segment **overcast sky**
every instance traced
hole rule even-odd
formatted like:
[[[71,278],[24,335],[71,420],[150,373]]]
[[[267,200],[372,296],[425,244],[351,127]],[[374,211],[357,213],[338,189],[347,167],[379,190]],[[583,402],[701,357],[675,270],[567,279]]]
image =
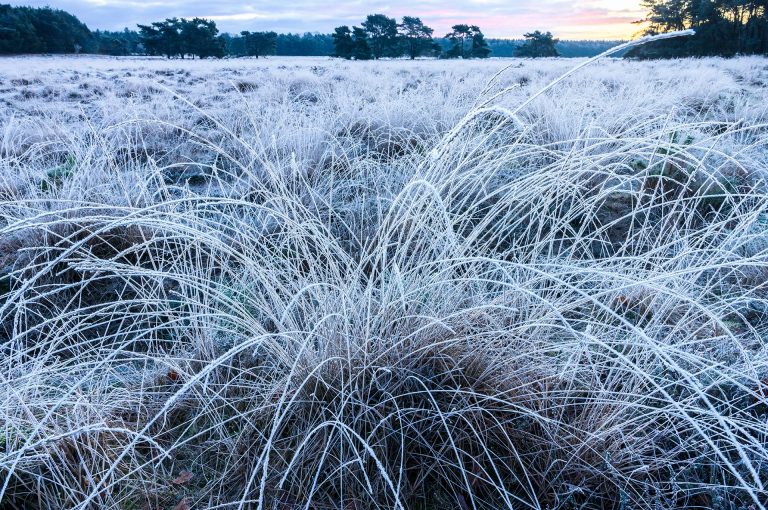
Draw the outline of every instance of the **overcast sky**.
[[[202,17],[215,19],[221,31],[236,32],[243,30],[273,30],[279,32],[330,32],[335,26],[359,24],[366,14],[379,12],[399,18],[404,15],[418,16],[439,35],[446,33],[451,25],[459,23],[477,24],[490,37],[520,37],[524,32],[536,29],[552,31],[557,37],[568,39],[598,38],[603,39],[629,38],[639,30],[631,22],[641,17],[640,0],[466,0],[459,1],[413,0],[327,2],[307,0],[168,0],[28,0],[24,2],[11,2],[17,5],[50,6],[72,12],[92,29],[120,29],[171,17]]]

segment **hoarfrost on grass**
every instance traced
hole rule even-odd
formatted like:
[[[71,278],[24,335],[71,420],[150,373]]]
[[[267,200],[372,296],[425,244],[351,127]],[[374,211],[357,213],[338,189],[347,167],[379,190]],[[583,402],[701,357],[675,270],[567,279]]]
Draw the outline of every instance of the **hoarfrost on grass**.
[[[768,472],[768,299],[767,105],[768,61],[760,57],[659,62],[601,61],[536,94],[575,65],[573,60],[520,60],[495,77],[506,62],[391,61],[368,63],[303,58],[231,61],[37,57],[0,60],[0,323],[1,327],[0,502],[24,508],[135,508],[140,507],[259,508],[763,508]]]

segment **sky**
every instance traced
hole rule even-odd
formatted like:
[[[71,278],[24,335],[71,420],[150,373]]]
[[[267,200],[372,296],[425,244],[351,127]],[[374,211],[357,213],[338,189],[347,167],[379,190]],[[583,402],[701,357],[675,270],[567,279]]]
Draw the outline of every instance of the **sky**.
[[[117,30],[171,17],[202,17],[216,20],[220,31],[235,33],[245,30],[273,30],[277,32],[330,32],[338,25],[359,25],[367,13],[381,13],[400,19],[403,15],[418,16],[440,36],[450,31],[450,26],[458,23],[477,24],[488,37],[519,38],[523,33],[534,30],[552,31],[560,39],[629,39],[638,33],[640,27],[630,24],[644,15],[639,0],[466,0],[459,1],[435,0],[386,0],[334,2],[304,0],[165,0],[28,0],[12,4],[40,7],[48,6],[65,10],[74,14],[92,29]]]

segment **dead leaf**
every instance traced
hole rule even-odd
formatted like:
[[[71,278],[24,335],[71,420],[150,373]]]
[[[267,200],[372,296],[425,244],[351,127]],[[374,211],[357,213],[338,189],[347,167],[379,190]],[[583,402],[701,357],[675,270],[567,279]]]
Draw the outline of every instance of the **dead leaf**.
[[[172,480],[171,483],[176,484],[183,484],[189,482],[194,476],[195,475],[191,472],[186,470],[180,472],[179,476]]]
[[[190,507],[187,498],[183,498],[174,508],[174,510],[190,510]]]

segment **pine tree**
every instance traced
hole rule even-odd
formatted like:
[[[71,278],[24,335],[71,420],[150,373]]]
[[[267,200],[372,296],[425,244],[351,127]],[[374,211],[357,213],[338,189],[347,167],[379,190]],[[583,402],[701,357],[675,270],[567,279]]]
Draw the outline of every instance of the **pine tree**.
[[[352,37],[352,32],[348,26],[342,26],[335,28],[334,33],[332,34],[335,51],[335,56],[349,60],[352,58],[355,48],[355,43]]]
[[[223,39],[217,37],[218,33],[218,29],[214,21],[200,18],[195,18],[191,20],[182,19],[180,32],[181,44],[183,53],[194,55],[200,58],[215,57],[220,58],[224,56],[225,48],[225,44]]]
[[[555,57],[560,56],[555,45],[560,41],[554,38],[551,32],[544,33],[538,30],[533,32],[524,34],[525,42],[516,49],[516,56],[521,57],[539,58],[540,57]]]
[[[451,42],[451,47],[446,53],[446,58],[485,58],[489,56],[491,51],[480,28],[475,25],[460,24],[452,26],[452,32],[444,36]]]
[[[490,56],[491,50],[488,45],[483,34],[478,27],[474,26],[473,29],[475,29],[472,37],[471,58],[486,58]]]
[[[362,24],[362,28],[370,42],[369,46],[374,59],[378,59],[384,57],[394,57],[399,56],[399,40],[396,19],[388,17],[382,14],[373,14],[367,16],[365,21]]]
[[[434,30],[424,24],[419,17],[404,16],[400,25],[398,25],[400,36],[406,55],[412,60],[420,56],[434,52],[439,48],[435,43],[432,37]]]
[[[271,55],[275,53],[277,36],[276,32],[253,32],[244,31],[240,34],[244,38],[245,54],[249,56],[258,57],[267,55]]]
[[[654,34],[677,30],[693,29],[697,32],[693,37],[673,39],[651,43],[634,49],[627,54],[628,57],[645,58],[655,58],[697,56],[733,56],[739,54],[768,54],[768,3],[764,0],[757,1],[739,0],[644,0],[642,5],[647,11],[646,17],[638,22],[647,24],[645,34]]]
[[[353,27],[352,36],[354,43],[354,49],[352,55],[355,60],[369,60],[374,58],[372,51],[368,43],[366,32],[362,27]]]

